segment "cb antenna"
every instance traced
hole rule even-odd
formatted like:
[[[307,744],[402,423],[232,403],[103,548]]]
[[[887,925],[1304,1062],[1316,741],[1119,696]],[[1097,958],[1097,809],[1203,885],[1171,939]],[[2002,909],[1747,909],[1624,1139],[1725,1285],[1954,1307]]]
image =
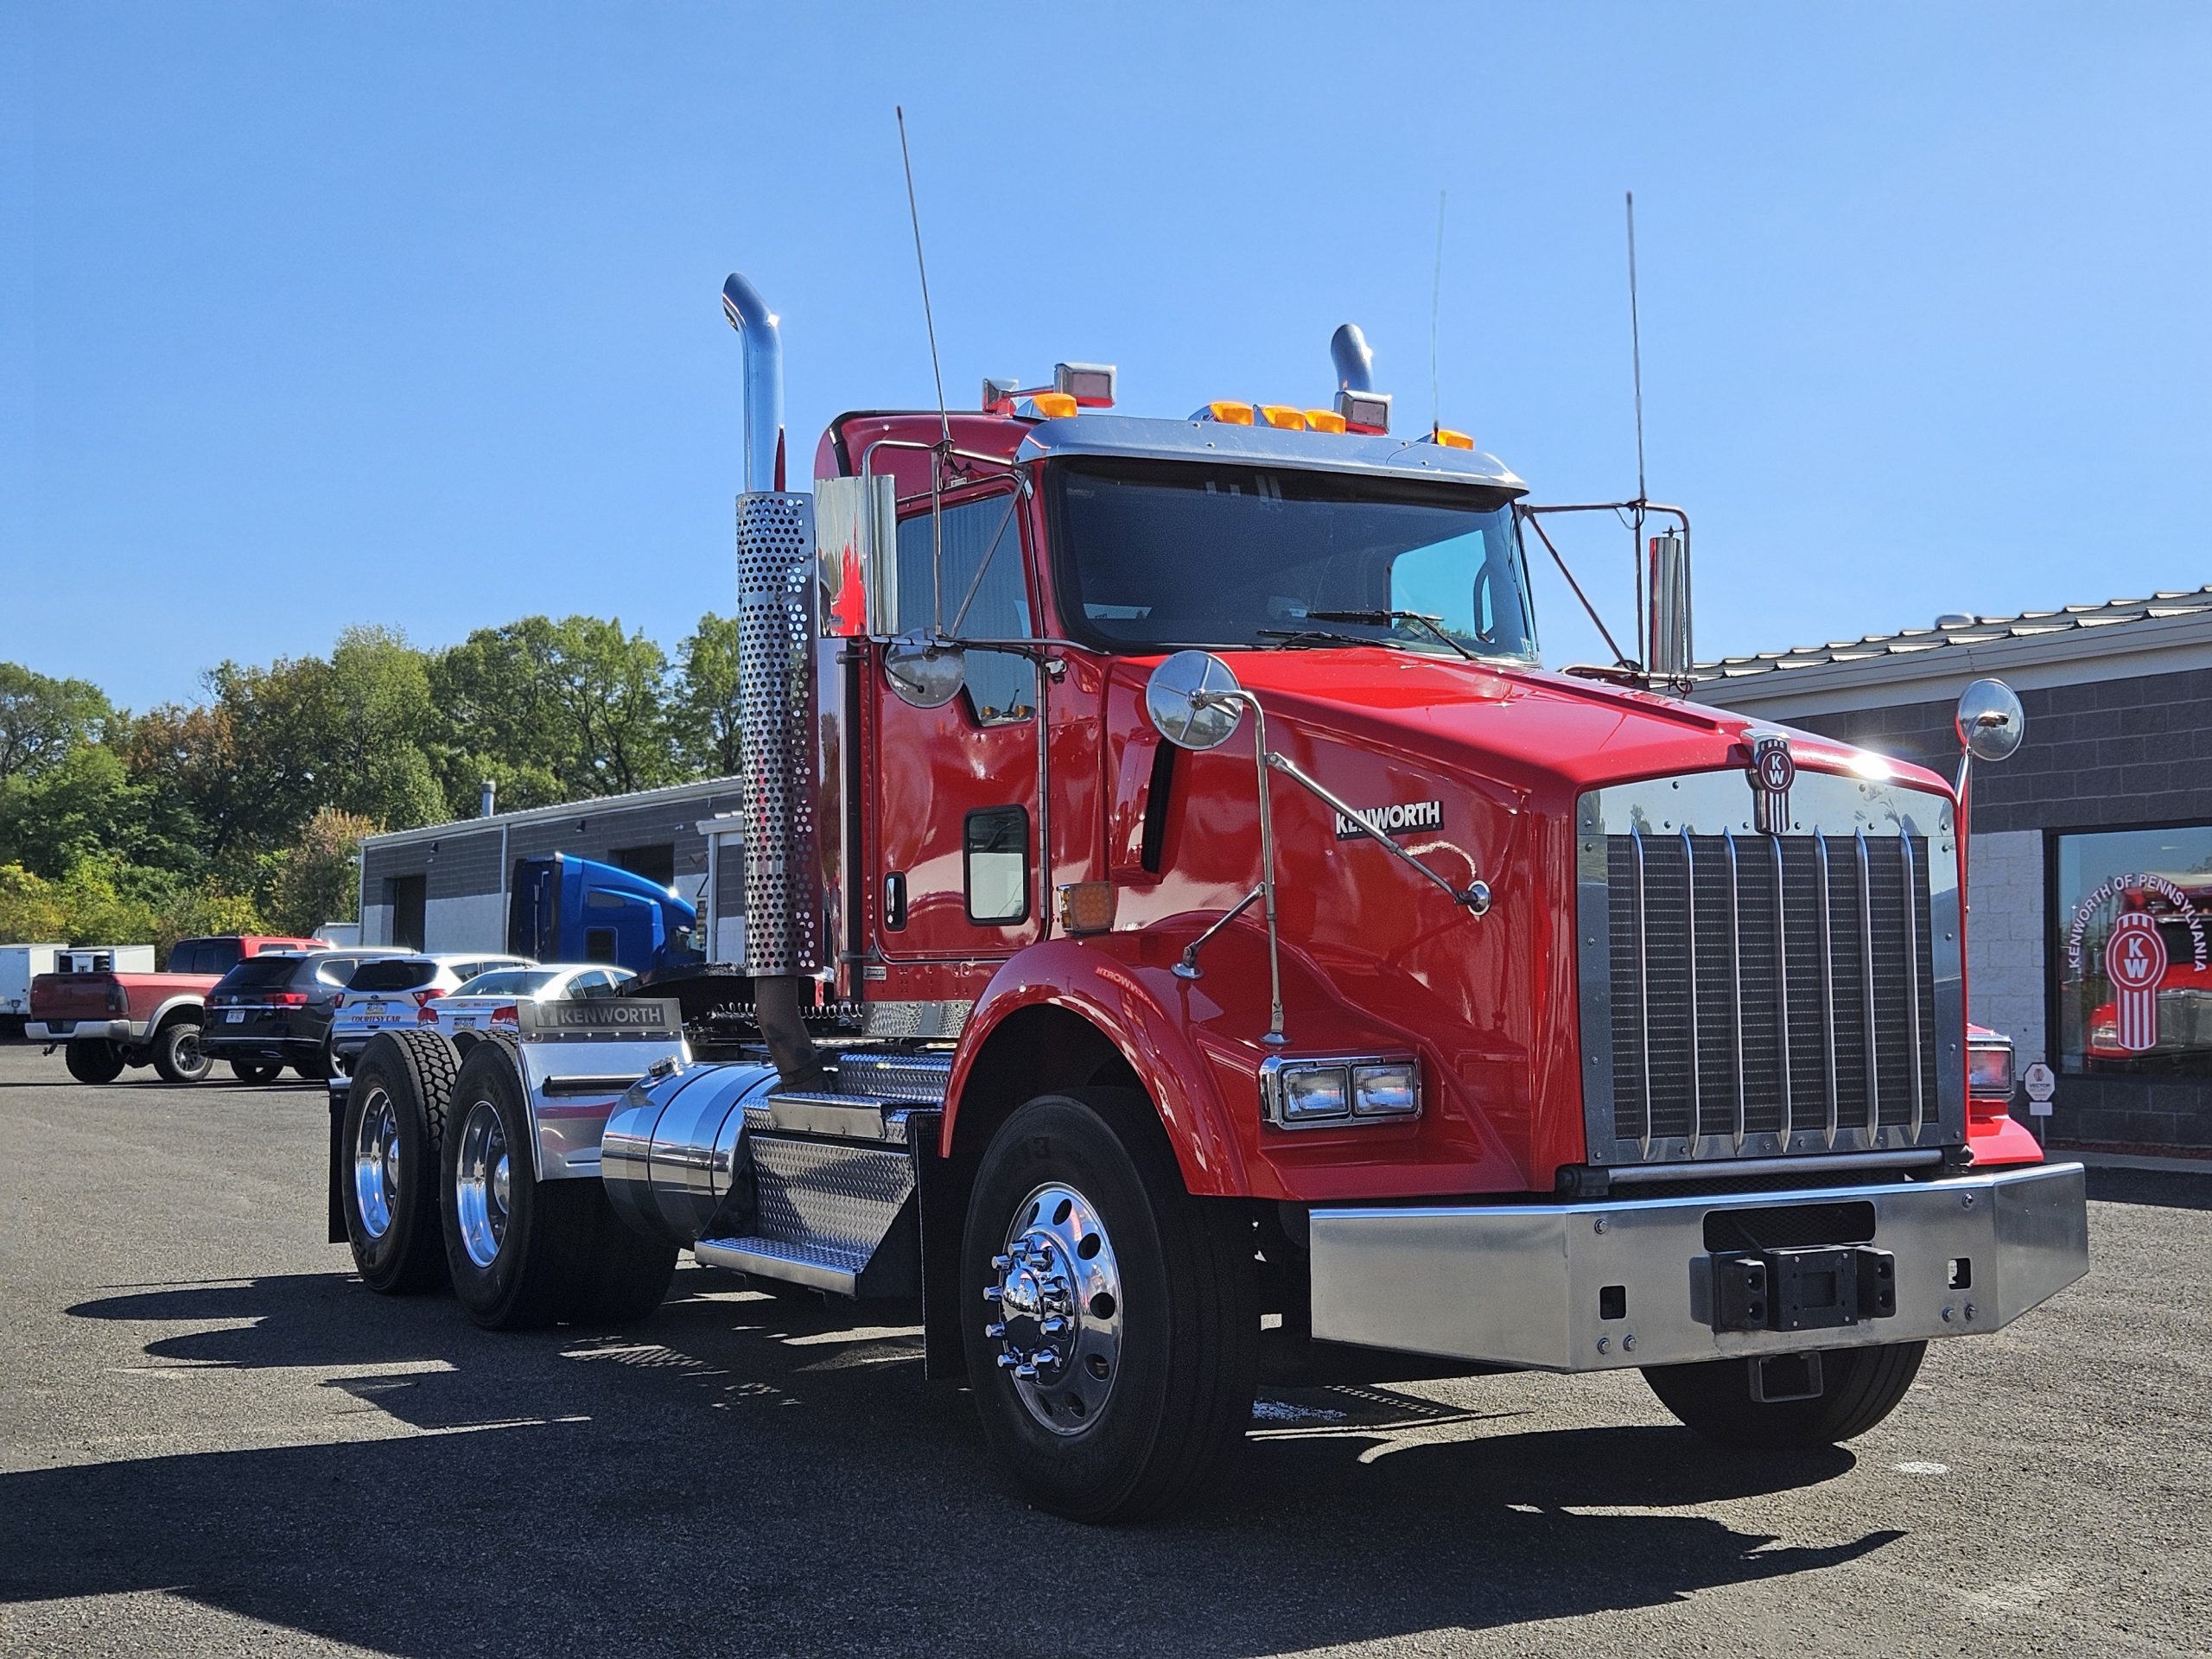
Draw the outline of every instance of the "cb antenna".
[[[1628,277],[1631,327],[1632,373],[1637,467],[1637,519],[1639,530],[1643,520],[1643,507],[1647,500],[1643,404],[1641,387],[1640,340],[1633,191],[1625,193]]]
[[[894,105],[894,114],[898,125],[925,315],[940,416],[943,441],[949,452],[951,442],[927,282],[911,162],[902,106]]]
[[[1440,429],[1440,383],[1438,366],[1438,321],[1440,310],[1440,284],[1446,193],[1440,190],[1440,194],[1432,296],[1431,357],[1432,378],[1432,434]]]
[[[926,270],[902,105],[893,105],[898,127],[931,356],[940,416],[941,444],[930,468],[931,516],[931,586],[935,637],[944,637],[943,551],[941,496],[944,474],[953,448],[926,276]]]

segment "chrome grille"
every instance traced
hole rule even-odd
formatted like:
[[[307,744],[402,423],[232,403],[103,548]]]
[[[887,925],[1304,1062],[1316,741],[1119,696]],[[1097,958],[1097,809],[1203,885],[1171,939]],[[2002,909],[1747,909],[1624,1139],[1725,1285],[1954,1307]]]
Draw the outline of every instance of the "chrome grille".
[[[1770,836],[1750,828],[1750,789],[1740,772],[1723,772],[1593,791],[1583,797],[1578,823],[1585,1103],[1592,1162],[1627,1163],[1914,1147],[1954,1142],[1964,1135],[1963,1050],[1955,854],[1948,804],[1941,797],[1829,777],[1802,776],[1789,830]]]

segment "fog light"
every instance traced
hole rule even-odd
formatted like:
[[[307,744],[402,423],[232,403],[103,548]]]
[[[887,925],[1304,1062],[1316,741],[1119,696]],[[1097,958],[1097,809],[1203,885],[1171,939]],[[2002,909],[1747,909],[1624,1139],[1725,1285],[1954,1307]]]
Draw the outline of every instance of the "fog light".
[[[1341,1065],[1325,1068],[1285,1070],[1281,1077],[1281,1106],[1283,1121],[1287,1123],[1344,1117],[1350,1115],[1347,1072]]]
[[[1419,1109],[1419,1068],[1414,1061],[1394,1061],[1386,1063],[1358,1065],[1353,1068],[1353,1110],[1361,1116],[1401,1116],[1415,1115]]]

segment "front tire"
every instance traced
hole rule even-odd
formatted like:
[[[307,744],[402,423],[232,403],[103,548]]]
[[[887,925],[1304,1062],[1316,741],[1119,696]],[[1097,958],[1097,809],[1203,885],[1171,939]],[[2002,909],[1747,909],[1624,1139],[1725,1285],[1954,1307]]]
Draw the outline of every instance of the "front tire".
[[[119,1045],[104,1039],[81,1039],[69,1040],[65,1048],[65,1064],[73,1078],[86,1084],[104,1084],[113,1082],[123,1072],[125,1064],[124,1050]]]
[[[264,1084],[275,1082],[283,1071],[282,1062],[265,1059],[234,1059],[228,1063],[232,1072],[238,1081],[248,1084]]]
[[[365,1046],[348,1091],[341,1132],[340,1204],[355,1263],[365,1285],[379,1294],[403,1294],[435,1287],[446,1274],[436,1190],[439,1155],[457,1069],[453,1050],[438,1033],[419,1031],[379,1033]]]
[[[205,1080],[212,1072],[213,1059],[200,1047],[200,1027],[197,1020],[178,1019],[163,1027],[154,1038],[150,1046],[154,1068],[164,1081],[173,1084],[194,1084]]]
[[[977,1172],[964,1233],[960,1296],[968,1373],[988,1443],[1026,1497],[1040,1507],[1084,1522],[1128,1521],[1181,1509],[1223,1481],[1245,1440],[1253,1402],[1260,1318],[1251,1228],[1232,1205],[1188,1194],[1147,1097],[1134,1090],[1084,1090],[1039,1096],[1020,1109],[990,1141]]]
[[[1814,1397],[1769,1403],[1752,1397],[1752,1360],[1738,1359],[1646,1368],[1643,1375],[1656,1395],[1682,1423],[1716,1443],[1745,1449],[1812,1448],[1855,1438],[1885,1420],[1912,1386],[1926,1349],[1924,1340],[1820,1351],[1822,1391]]]
[[[446,1259],[455,1294],[477,1324],[489,1329],[519,1331],[561,1322],[615,1324],[640,1319],[659,1306],[672,1276],[677,1254],[674,1246],[652,1243],[626,1227],[614,1214],[600,1181],[586,1179],[541,1182],[535,1178],[531,1143],[535,1131],[512,1037],[480,1036],[462,1062],[454,1088],[452,1124],[442,1156],[439,1198]]]

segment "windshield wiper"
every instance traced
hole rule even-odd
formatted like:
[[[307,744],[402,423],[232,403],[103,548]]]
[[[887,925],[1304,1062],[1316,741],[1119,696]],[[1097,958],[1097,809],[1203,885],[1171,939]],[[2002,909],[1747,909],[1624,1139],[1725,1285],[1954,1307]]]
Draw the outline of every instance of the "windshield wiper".
[[[1440,626],[1440,617],[1405,610],[1331,610],[1306,612],[1306,615],[1313,620],[1386,626],[1401,621],[1414,623],[1465,660],[1473,661],[1478,659]]]
[[[1261,638],[1274,640],[1286,646],[1310,645],[1338,645],[1407,649],[1405,642],[1387,637],[1380,638],[1357,635],[1323,629],[1263,629],[1256,631]]]

